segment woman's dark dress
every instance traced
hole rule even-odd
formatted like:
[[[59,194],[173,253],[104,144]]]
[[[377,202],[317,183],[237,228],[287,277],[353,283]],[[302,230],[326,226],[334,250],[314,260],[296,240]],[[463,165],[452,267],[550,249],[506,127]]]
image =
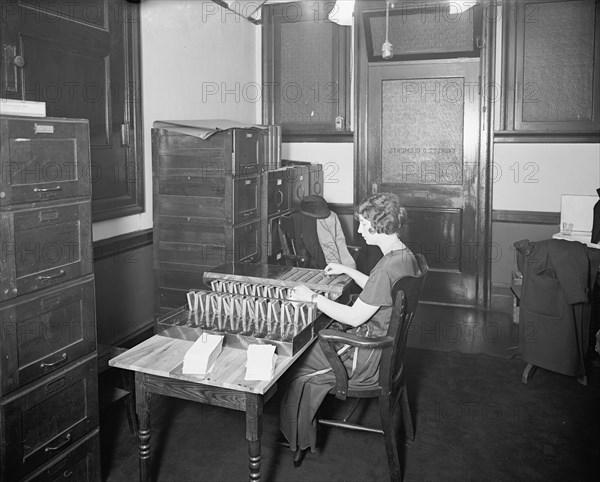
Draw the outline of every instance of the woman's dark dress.
[[[298,448],[315,450],[317,433],[316,413],[324,398],[331,388],[335,386],[335,377],[332,371],[316,374],[314,373],[331,367],[318,343],[314,343],[290,370],[291,376],[290,384],[282,399],[280,410],[280,429],[290,444],[290,448],[294,451]],[[409,249],[393,251],[385,255],[374,267],[359,297],[366,304],[380,307],[376,313],[366,322],[357,328],[353,328],[349,331],[362,336],[371,337],[384,336],[387,332],[392,310],[391,287],[400,277],[417,275],[419,271],[417,261]],[[351,347],[342,357],[349,375],[349,384],[354,387],[370,385],[377,382],[381,350],[355,349]],[[352,363],[355,356],[357,361]]]

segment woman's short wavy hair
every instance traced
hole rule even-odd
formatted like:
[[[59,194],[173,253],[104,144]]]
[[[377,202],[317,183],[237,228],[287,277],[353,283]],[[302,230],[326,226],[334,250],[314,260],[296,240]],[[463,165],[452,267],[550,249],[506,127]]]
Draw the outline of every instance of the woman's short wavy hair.
[[[364,201],[357,207],[355,216],[358,218],[359,215],[370,221],[372,226],[377,233],[394,234],[399,235],[400,230],[404,225],[407,219],[407,212],[405,208],[401,207],[398,196],[392,193],[380,193],[370,197]]]

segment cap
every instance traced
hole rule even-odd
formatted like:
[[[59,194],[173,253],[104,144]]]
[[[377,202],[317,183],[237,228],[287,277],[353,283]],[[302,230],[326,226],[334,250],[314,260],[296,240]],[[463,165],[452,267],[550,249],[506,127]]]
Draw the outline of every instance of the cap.
[[[311,217],[319,219],[324,219],[330,216],[330,212],[327,203],[323,197],[316,195],[310,195],[302,198],[300,205],[300,212],[305,215]]]

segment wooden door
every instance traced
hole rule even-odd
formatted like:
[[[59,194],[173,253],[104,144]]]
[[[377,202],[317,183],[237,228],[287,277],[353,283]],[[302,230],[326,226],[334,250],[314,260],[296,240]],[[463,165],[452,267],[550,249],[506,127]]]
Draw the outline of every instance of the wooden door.
[[[143,185],[141,146],[140,91],[137,46],[139,31],[139,6],[118,0],[86,0],[78,3],[63,0],[46,3],[26,0],[8,0],[2,2],[2,75],[0,97],[46,102],[46,116],[89,119],[92,168],[85,176],[92,182],[92,192],[94,221],[118,217],[143,211]]]
[[[403,229],[402,238],[415,253],[423,253],[431,269],[422,300],[445,304],[474,306],[478,303],[478,278],[485,249],[480,244],[482,231],[478,217],[479,155],[479,59],[431,62],[410,62],[370,65],[368,82],[367,165],[367,194],[378,192],[394,192],[400,197],[401,203],[408,211],[409,221]]]

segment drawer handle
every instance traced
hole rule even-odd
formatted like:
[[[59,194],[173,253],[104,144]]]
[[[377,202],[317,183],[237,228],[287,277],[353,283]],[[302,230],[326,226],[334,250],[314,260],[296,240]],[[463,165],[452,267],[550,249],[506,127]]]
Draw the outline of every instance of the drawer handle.
[[[48,280],[58,278],[63,276],[66,274],[64,270],[60,270],[59,272],[53,275],[45,276],[38,276],[38,280],[42,281],[44,280]]]
[[[70,443],[71,439],[71,435],[69,432],[59,444],[55,446],[47,447],[44,450],[46,453],[58,451],[59,450],[69,443]]]
[[[55,186],[57,187],[49,188],[34,188],[34,192],[40,193],[58,191],[62,190],[62,186]]]
[[[47,368],[52,367],[64,362],[68,359],[68,357],[67,352],[63,353],[59,359],[53,362],[43,362],[40,364],[40,368]]]
[[[63,478],[69,478],[73,475],[73,471],[71,470],[65,470],[63,474]]]
[[[282,204],[284,199],[284,195],[282,191],[281,190],[277,190],[275,194],[277,198],[278,196],[279,198],[280,199],[276,201],[276,203],[278,206]]]

